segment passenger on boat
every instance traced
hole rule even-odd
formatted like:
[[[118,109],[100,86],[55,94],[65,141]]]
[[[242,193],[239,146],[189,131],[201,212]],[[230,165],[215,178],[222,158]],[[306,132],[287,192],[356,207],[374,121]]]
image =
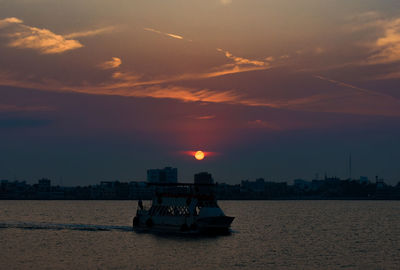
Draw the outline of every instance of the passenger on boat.
[[[139,207],[142,211],[143,209],[143,203],[141,199],[139,199],[138,204]]]

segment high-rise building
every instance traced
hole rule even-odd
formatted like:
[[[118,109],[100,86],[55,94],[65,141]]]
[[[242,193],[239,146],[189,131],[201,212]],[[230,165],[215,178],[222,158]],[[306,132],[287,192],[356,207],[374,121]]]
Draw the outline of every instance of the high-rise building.
[[[214,182],[214,181],[211,174],[207,172],[202,172],[194,175],[194,183],[197,184],[213,184]]]
[[[167,167],[163,168],[165,169],[151,169],[147,170],[147,181],[150,183],[177,183],[177,168]]]

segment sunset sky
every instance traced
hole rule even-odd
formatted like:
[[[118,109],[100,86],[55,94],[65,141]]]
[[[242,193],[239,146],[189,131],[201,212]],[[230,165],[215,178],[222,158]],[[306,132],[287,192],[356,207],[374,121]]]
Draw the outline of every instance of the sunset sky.
[[[209,171],[218,182],[234,183],[259,177],[275,181],[290,181],[296,178],[312,179],[315,174],[348,177],[348,158],[351,152],[353,164],[353,177],[367,176],[372,180],[378,175],[393,184],[400,181],[400,1],[396,0],[161,0],[57,0],[0,0],[0,179],[22,179],[32,182],[42,177],[52,178],[54,184],[73,185],[95,184],[102,180],[144,180],[147,168],[177,167],[180,181],[192,181],[194,172]],[[204,160],[198,161],[187,153],[202,150],[207,154]]]

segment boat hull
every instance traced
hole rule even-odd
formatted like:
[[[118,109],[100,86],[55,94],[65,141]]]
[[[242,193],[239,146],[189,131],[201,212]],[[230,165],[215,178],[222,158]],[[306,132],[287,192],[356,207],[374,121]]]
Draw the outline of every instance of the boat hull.
[[[194,234],[230,234],[230,226],[235,217],[223,216],[219,216],[217,217],[212,217],[200,218],[190,225],[178,221],[176,222],[171,222],[170,224],[163,222],[162,224],[157,222],[156,219],[150,219],[147,217],[135,217],[133,224],[133,230],[140,232],[150,232],[171,233]]]
[[[229,228],[231,224],[234,219],[234,217],[224,216],[219,216],[215,217],[212,217],[200,218],[196,220],[197,225],[202,229],[224,229]]]

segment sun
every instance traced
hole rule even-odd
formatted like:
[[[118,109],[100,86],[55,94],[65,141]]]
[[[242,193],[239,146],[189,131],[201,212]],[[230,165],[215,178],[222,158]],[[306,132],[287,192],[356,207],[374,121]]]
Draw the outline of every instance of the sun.
[[[197,151],[194,156],[197,160],[203,160],[205,156],[204,152],[201,151]]]

